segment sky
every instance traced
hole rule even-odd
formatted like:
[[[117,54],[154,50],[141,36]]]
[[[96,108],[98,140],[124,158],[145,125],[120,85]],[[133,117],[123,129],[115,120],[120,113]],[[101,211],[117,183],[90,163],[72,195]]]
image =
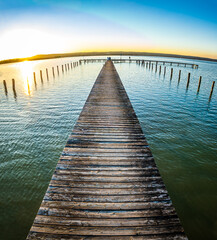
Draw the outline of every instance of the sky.
[[[22,57],[27,57],[39,54],[61,53],[91,51],[130,51],[178,54],[214,58],[217,59],[217,0],[211,0],[202,1],[198,0],[179,0],[173,1],[151,0],[115,0],[104,1],[99,0],[0,0],[0,59],[8,59]]]

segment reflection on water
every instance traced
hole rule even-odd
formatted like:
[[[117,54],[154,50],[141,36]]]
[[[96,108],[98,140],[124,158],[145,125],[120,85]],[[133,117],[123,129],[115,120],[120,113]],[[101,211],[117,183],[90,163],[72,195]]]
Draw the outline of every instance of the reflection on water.
[[[23,81],[24,91],[25,94],[27,95],[31,95],[32,93],[32,89],[34,84],[33,83],[33,78],[32,78],[34,66],[38,63],[34,61],[23,61],[25,62],[21,62],[19,66],[21,73]]]
[[[0,133],[1,138],[0,145],[0,239],[9,240],[24,240],[37,211],[61,152],[94,82],[103,64],[99,63],[82,64],[76,68],[65,68],[67,63],[76,59],[69,58],[1,65],[0,70],[0,79],[6,80],[8,91],[8,98],[4,93],[4,86],[0,80]],[[216,63],[198,62],[200,69],[192,69],[179,66],[173,66],[173,77],[170,81],[171,66],[167,66],[165,76],[161,68],[161,74],[152,67],[148,68],[139,65],[132,62],[115,64],[150,145],[163,178],[189,239],[216,239],[217,235],[216,225],[217,179],[216,161],[217,149],[217,92],[214,88],[212,99],[209,103],[209,97],[212,81],[216,81],[217,71]],[[49,82],[45,81],[42,86],[40,75],[40,69],[46,77],[46,67],[50,74]],[[14,101],[14,94],[12,90],[11,78],[15,78],[17,101]],[[192,72],[188,91],[186,91],[188,72]],[[197,94],[199,76],[203,76],[199,94]],[[56,79],[52,77],[52,67],[54,67]],[[37,83],[37,92],[35,86],[33,72]],[[182,74],[179,81],[179,72],[181,68]]]

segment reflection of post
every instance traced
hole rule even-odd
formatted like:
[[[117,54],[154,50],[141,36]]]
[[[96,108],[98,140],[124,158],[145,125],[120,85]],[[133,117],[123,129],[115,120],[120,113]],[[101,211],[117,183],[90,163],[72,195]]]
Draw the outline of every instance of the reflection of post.
[[[34,71],[33,74],[34,81],[35,87],[37,84],[36,79],[36,75]]]
[[[181,76],[181,70],[179,70],[179,73],[178,82],[180,82]]]
[[[4,79],[3,82],[5,93],[6,97],[8,93],[7,88],[6,81]]]
[[[210,94],[209,99],[210,101],[213,93],[213,90],[215,85],[215,81],[213,81]]]
[[[171,72],[170,79],[171,80],[173,76],[173,68],[171,68]]]
[[[42,82],[43,84],[43,79],[42,70],[40,70],[41,83]]]
[[[190,81],[190,73],[188,73],[188,78],[186,88],[188,89]]]
[[[47,81],[49,81],[48,69],[46,68]]]
[[[27,81],[28,93],[30,96],[30,88],[28,79],[27,77]]]
[[[202,76],[200,76],[199,79],[198,87],[197,92],[198,94],[200,89],[201,84]]]

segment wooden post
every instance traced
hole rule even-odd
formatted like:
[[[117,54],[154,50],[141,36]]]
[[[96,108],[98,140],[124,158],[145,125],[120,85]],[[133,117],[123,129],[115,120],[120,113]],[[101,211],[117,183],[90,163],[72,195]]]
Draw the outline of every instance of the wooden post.
[[[171,72],[170,79],[171,80],[173,76],[173,68],[171,68]]]
[[[15,86],[15,81],[16,80],[12,79],[12,87],[14,95],[15,101],[17,97]]]
[[[153,70],[153,62],[152,64],[152,72]]]
[[[35,86],[37,85],[36,79],[36,75],[34,71],[33,73],[33,77]]]
[[[48,69],[46,68],[47,81],[49,81]]]
[[[179,70],[179,71],[178,84],[180,82],[181,76],[181,70]]]
[[[69,63],[67,64],[68,66],[68,71],[69,69]]]
[[[41,81],[43,84],[43,79],[42,70],[40,70],[40,75]]]
[[[213,93],[213,90],[215,85],[215,81],[213,81],[210,93],[209,99],[210,101]]]
[[[157,61],[156,63],[155,72],[157,72]]]
[[[71,70],[72,68],[72,61],[71,63]]]
[[[161,64],[159,67],[159,74],[161,74]]]
[[[188,73],[188,78],[186,88],[188,89],[190,81],[190,73]]]
[[[15,81],[16,80],[12,79],[12,87],[13,91],[17,91],[15,89]]]
[[[164,77],[166,74],[166,65],[164,68]]]
[[[198,87],[197,92],[198,94],[200,89],[201,84],[202,76],[200,76],[199,79]]]
[[[64,74],[64,66],[62,64],[62,71]]]
[[[53,77],[55,78],[54,66],[53,68],[52,66]]]
[[[65,71],[67,71],[67,67],[65,63]]]
[[[5,93],[6,96],[8,94],[6,81],[4,79],[3,81],[3,82]]]
[[[57,72],[59,76],[59,66],[57,66]]]

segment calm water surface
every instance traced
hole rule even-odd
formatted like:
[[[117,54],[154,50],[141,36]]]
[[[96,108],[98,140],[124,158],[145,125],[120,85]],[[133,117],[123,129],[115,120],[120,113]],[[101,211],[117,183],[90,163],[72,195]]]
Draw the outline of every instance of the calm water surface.
[[[67,138],[75,123],[98,74],[102,67],[102,63],[91,63],[82,65],[63,73],[61,67],[59,77],[56,71],[56,66],[78,60],[80,58],[65,58],[59,59],[0,65],[0,204],[0,240],[24,240],[33,221]],[[149,143],[162,176],[189,239],[217,239],[217,88],[214,89],[211,101],[208,100],[212,82],[217,79],[217,64],[201,61],[193,61],[180,59],[177,61],[191,62],[199,64],[199,69],[180,67],[174,67],[174,77],[170,82],[170,70],[171,66],[167,66],[167,72],[165,77],[143,67],[135,63],[116,63],[115,65],[137,114]],[[196,95],[199,75],[203,76],[200,93]],[[16,96],[12,93],[11,78],[16,79]],[[192,73],[188,90],[186,90],[187,76],[188,72]],[[8,95],[5,94],[2,82],[5,78],[8,88]],[[182,76],[178,85],[178,70],[182,69]],[[37,86],[34,85],[33,76],[34,71],[36,72]],[[40,79],[40,68],[43,72],[43,84]],[[49,81],[46,76],[45,68],[49,70]],[[55,79],[52,73],[52,67],[55,67]],[[161,60],[164,58],[154,58],[148,57],[145,59],[154,59]],[[166,60],[176,61],[177,59],[167,59]]]

